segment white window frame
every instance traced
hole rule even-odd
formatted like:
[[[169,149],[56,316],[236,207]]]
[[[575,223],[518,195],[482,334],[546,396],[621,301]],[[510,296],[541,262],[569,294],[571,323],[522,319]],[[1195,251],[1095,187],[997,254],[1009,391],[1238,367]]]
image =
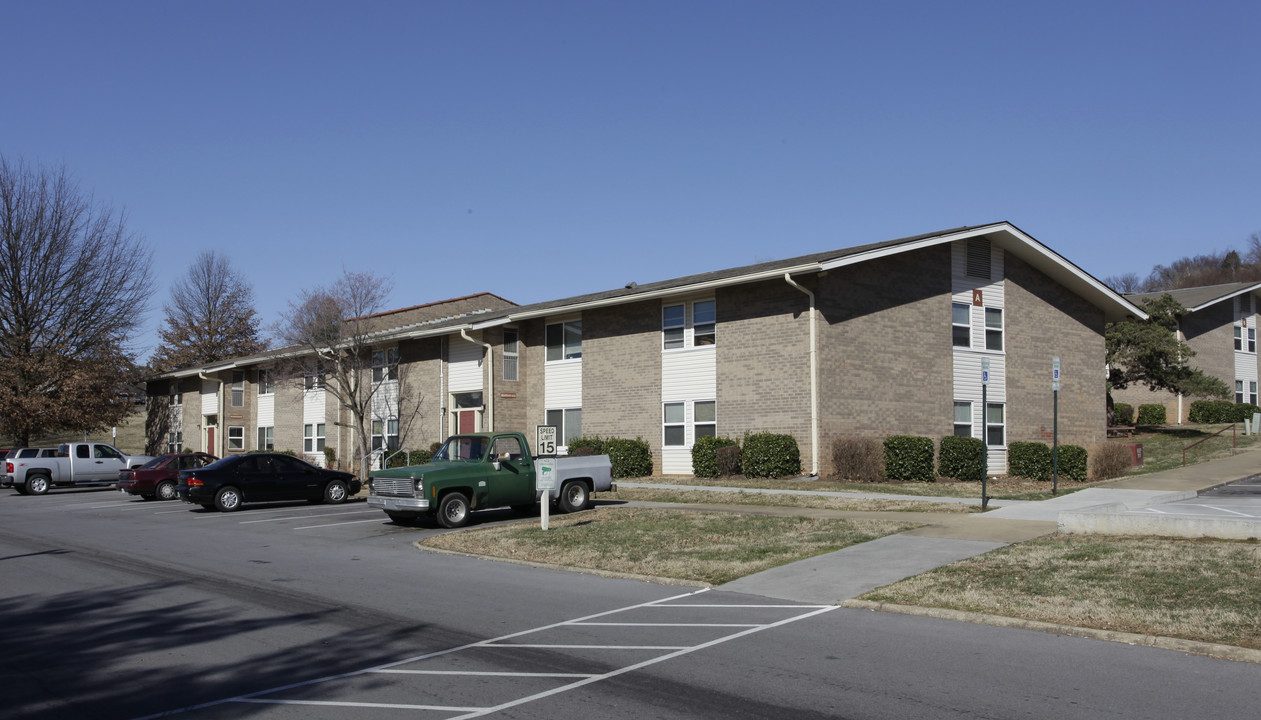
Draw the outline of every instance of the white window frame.
[[[662,434],[661,439],[663,448],[687,448],[687,403],[682,401],[674,401],[662,403]],[[671,442],[669,436],[671,430],[675,430],[682,434],[677,442]],[[677,419],[671,419],[670,408],[677,408],[679,413]]]
[[[557,440],[558,448],[563,449],[567,448],[570,440],[582,436],[582,407],[570,407],[568,408],[549,408],[545,410],[545,425],[555,425],[557,429]],[[573,420],[576,416],[578,428],[576,434],[572,428]],[[556,422],[554,414],[558,414],[560,422]]]
[[[1007,447],[1007,436],[1005,426],[1005,403],[987,403],[984,420],[985,422],[985,440],[987,447],[994,448],[1003,448]],[[995,428],[1002,433],[1003,442],[1000,444],[991,442],[990,432]],[[998,422],[991,422],[990,410],[997,409],[1001,416]]]
[[[245,375],[244,371],[231,371],[230,398],[231,407],[244,407],[245,383]]]
[[[692,347],[711,347],[716,345],[717,333],[716,301],[712,298],[695,300],[691,303],[692,329]],[[697,322],[697,305],[713,305],[713,314],[712,319],[706,322]],[[708,342],[699,342],[701,337],[708,338]],[[703,332],[701,328],[709,328]]]
[[[549,323],[545,326],[545,352],[546,362],[551,363],[581,360],[582,354],[582,319],[564,321]],[[560,338],[560,343],[554,342],[553,333],[553,328],[559,328]],[[577,343],[572,345],[569,339],[572,332],[577,334]]]
[[[1005,352],[1005,314],[1002,308],[985,307],[984,319],[985,341],[985,349],[989,352]],[[990,326],[990,313],[996,313],[999,320],[998,327]],[[990,348],[990,338],[995,335],[998,339],[999,348]]]
[[[716,437],[717,419],[716,404],[716,400],[709,399],[692,401],[692,434],[693,446],[700,437]],[[713,407],[713,419],[700,419],[700,415],[699,408],[706,405]],[[701,428],[710,427],[710,431],[704,435],[701,434]]]
[[[1235,384],[1235,400],[1236,404],[1242,404],[1244,397],[1244,381],[1240,379],[1236,379]]]
[[[325,447],[325,438],[326,423],[306,423],[304,426],[304,453],[322,453]]]
[[[258,440],[257,449],[264,451],[273,451],[275,447],[274,440],[274,426],[261,426],[257,428],[258,434]]]
[[[519,381],[520,334],[518,328],[504,328],[503,333],[502,347],[503,359],[503,381]]]
[[[1239,324],[1233,327],[1234,341],[1234,349],[1237,351],[1243,351],[1243,343],[1242,336],[1243,338],[1242,328]]]
[[[180,430],[172,430],[168,432],[168,438],[167,445],[169,453],[176,453],[181,451],[183,447],[182,436],[182,429]]]
[[[1249,404],[1258,405],[1258,381],[1249,381]]]
[[[1256,329],[1251,327],[1247,329],[1247,352],[1254,354],[1256,353]]]
[[[683,349],[686,345],[687,308],[685,303],[677,303],[662,306],[662,350]],[[674,318],[675,310],[679,315]]]
[[[972,346],[972,311],[971,306],[966,303],[952,302],[952,314],[951,318],[952,336],[952,347],[970,349]],[[955,316],[957,310],[963,308],[967,317],[967,323],[960,323]],[[962,344],[956,342],[955,331],[958,328],[964,328],[963,338],[966,342]]]
[[[968,401],[956,400],[953,402],[954,410],[953,427],[955,436],[964,437],[974,437],[973,401]],[[966,434],[961,434],[960,429],[965,426],[964,422],[960,420],[959,415],[960,409],[966,407],[967,417],[966,425],[967,429]]]
[[[717,337],[716,302],[712,297],[683,302],[669,302],[662,305],[662,350],[667,351],[716,346]],[[705,322],[697,322],[697,306],[712,306],[712,319]]]
[[[257,387],[259,396],[271,395],[274,394],[274,380],[272,371],[265,368],[261,368],[257,370]]]
[[[372,380],[374,384],[389,381],[398,381],[398,373],[399,357],[397,347],[393,347],[372,351]]]
[[[245,427],[240,425],[227,427],[227,450],[245,450]]]
[[[183,395],[181,391],[181,385],[180,381],[173,381],[169,387],[168,396],[168,405],[171,407],[182,407],[182,403]]]

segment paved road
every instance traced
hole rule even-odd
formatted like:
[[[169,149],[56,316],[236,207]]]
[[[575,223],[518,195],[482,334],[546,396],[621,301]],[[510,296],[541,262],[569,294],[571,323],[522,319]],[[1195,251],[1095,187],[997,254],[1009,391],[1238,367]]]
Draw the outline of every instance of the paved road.
[[[57,491],[42,498],[0,494],[0,702],[4,718],[123,720],[168,714],[186,718],[720,718],[1050,718],[1251,717],[1260,700],[1255,666],[1092,640],[768,599],[756,595],[619,580],[417,551],[411,541],[436,529],[401,528],[358,503],[332,507],[289,504],[255,506],[234,514],[211,513],[175,503],[148,503],[107,491]]]

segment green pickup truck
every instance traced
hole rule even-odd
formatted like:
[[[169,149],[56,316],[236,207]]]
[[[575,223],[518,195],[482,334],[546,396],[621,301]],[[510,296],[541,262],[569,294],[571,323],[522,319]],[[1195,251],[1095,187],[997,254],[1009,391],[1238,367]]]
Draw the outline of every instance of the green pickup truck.
[[[564,512],[577,512],[590,506],[592,493],[613,490],[610,458],[606,455],[581,456],[540,459],[532,457],[524,435],[516,432],[460,434],[450,437],[426,465],[375,471],[369,475],[367,505],[383,510],[395,523],[408,524],[423,517],[434,517],[440,525],[450,528],[461,527],[468,523],[471,510],[510,507],[522,511],[532,510],[543,494],[535,485],[544,464],[551,470],[552,485],[548,497]]]

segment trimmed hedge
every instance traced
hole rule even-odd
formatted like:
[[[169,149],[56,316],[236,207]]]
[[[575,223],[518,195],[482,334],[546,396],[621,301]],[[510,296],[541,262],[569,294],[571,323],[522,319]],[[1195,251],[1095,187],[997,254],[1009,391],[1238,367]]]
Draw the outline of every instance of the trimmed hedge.
[[[568,455],[609,455],[612,467],[612,477],[617,478],[630,478],[651,476],[653,467],[651,452],[646,441],[641,438],[633,440],[615,437],[603,438],[596,436],[583,436],[568,440]]]
[[[1154,425],[1166,423],[1166,407],[1162,404],[1144,404],[1139,406],[1136,424],[1143,425]]]
[[[412,450],[405,453],[398,453],[390,457],[387,462],[388,468],[417,466],[426,464],[433,458],[433,451],[423,450]]]
[[[916,436],[898,435],[887,438],[884,442],[885,474],[891,480],[922,482],[935,482],[934,467],[934,448],[930,438]]]
[[[1124,403],[1114,403],[1113,408],[1113,417],[1115,425],[1130,425],[1134,424],[1134,415],[1133,408],[1130,404]]]
[[[1052,456],[1051,449],[1046,443],[1017,441],[1009,443],[1008,450],[1008,475],[1038,480],[1051,480],[1052,468]]]
[[[696,477],[717,478],[723,475],[718,461],[717,452],[719,448],[733,446],[737,444],[733,439],[722,437],[707,436],[697,438],[692,449],[692,461],[693,473]]]
[[[797,475],[801,472],[800,452],[795,438],[788,434],[764,433],[751,434],[745,437],[742,452],[742,469],[745,476],[750,478],[757,477],[776,478]]]
[[[978,481],[983,478],[985,449],[983,441],[979,438],[952,435],[943,437],[940,441],[938,463],[938,475],[967,481]]]
[[[1261,412],[1261,408],[1256,405],[1248,403],[1234,403],[1223,400],[1198,400],[1192,402],[1189,417],[1189,422],[1210,424],[1240,422],[1252,419],[1254,413]]]
[[[584,436],[570,439],[567,444],[569,455],[595,455],[604,454],[604,449],[605,441],[598,436]],[[577,452],[580,450],[591,452]]]
[[[1079,482],[1086,481],[1088,474],[1088,452],[1084,447],[1073,445],[1060,445],[1058,449],[1058,473],[1060,477]]]

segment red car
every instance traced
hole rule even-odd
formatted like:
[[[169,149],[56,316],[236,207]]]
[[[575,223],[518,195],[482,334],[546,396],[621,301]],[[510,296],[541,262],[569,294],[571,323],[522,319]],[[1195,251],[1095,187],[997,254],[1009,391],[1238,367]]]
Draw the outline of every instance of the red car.
[[[158,457],[138,468],[119,471],[119,481],[116,485],[122,492],[140,496],[146,500],[171,500],[176,498],[176,488],[180,471],[198,469],[218,460],[215,456],[205,453],[195,453],[167,454]]]

